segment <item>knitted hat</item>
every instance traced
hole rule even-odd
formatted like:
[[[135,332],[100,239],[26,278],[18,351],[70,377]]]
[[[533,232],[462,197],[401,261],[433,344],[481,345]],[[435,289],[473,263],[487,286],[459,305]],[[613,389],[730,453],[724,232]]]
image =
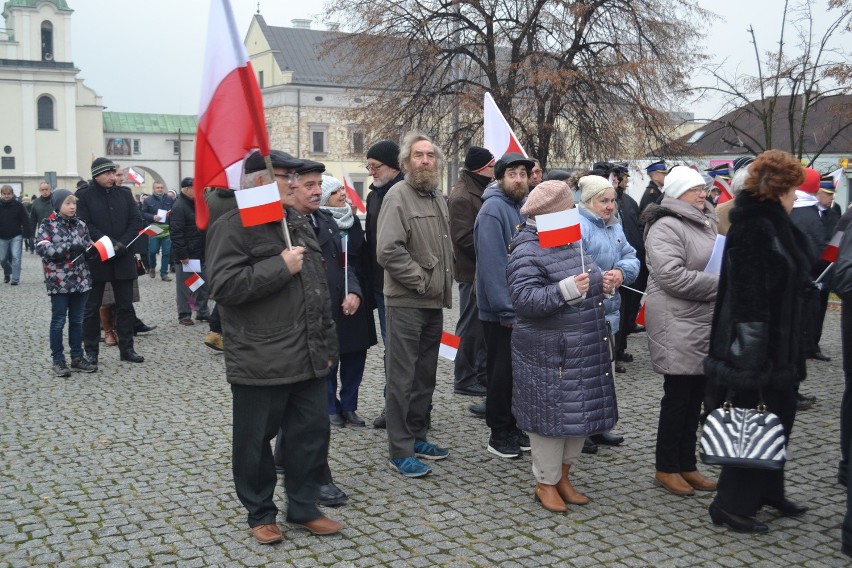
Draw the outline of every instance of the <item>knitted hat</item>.
[[[99,157],[93,161],[91,167],[91,171],[93,178],[103,173],[110,171],[116,171],[116,165],[112,161],[107,158],[103,157]]]
[[[697,171],[687,166],[681,165],[673,167],[666,176],[663,188],[665,196],[677,199],[687,191],[695,187],[705,187],[706,183],[704,177]]]
[[[345,186],[342,183],[334,177],[323,174],[321,186],[322,191],[320,199],[320,206],[326,206],[329,198],[332,195]]]
[[[581,191],[581,201],[584,203],[588,203],[596,197],[607,190],[614,190],[611,182],[606,178],[596,175],[587,175],[579,179],[578,184]]]
[[[487,166],[494,161],[494,157],[492,153],[485,148],[473,146],[468,149],[464,162],[464,167],[469,171],[474,172]]]
[[[531,160],[518,153],[507,153],[495,162],[495,179],[502,179],[507,168],[514,166],[522,165],[525,166],[528,176],[531,171],[535,163]]]
[[[294,169],[302,166],[302,161],[285,152],[277,150],[271,150],[269,156],[273,168],[277,167],[288,169]],[[245,173],[254,173],[266,169],[265,161],[260,152],[255,151],[245,160]]]
[[[57,189],[52,193],[51,198],[52,205],[54,210],[58,212],[67,197],[73,195],[69,190],[65,189]]]
[[[400,149],[398,145],[391,140],[383,140],[371,146],[368,150],[366,158],[376,160],[386,165],[395,170],[400,170],[399,161],[398,161]]]
[[[809,194],[815,194],[820,188],[820,173],[812,168],[804,168],[805,178],[804,182],[797,189],[805,192]]]
[[[752,156],[742,156],[733,161],[733,166],[734,172],[736,172],[752,163],[756,159]]]
[[[574,206],[574,201],[572,193],[565,182],[556,180],[543,181],[532,190],[520,211],[522,215],[533,217],[540,215],[562,211],[570,209]]]

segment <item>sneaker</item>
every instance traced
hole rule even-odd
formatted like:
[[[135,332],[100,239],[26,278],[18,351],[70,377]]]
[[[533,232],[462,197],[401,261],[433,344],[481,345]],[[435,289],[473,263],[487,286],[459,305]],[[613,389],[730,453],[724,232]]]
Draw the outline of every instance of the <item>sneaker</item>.
[[[152,268],[148,270],[148,274],[150,277],[151,278],[155,278],[156,276],[156,270]]]
[[[418,457],[411,456],[404,458],[390,459],[389,461],[390,465],[402,475],[411,478],[421,477],[429,474],[433,469],[416,458]]]
[[[439,447],[434,444],[427,441],[422,441],[420,440],[415,442],[414,446],[415,456],[419,458],[430,460],[441,460],[447,458],[449,455],[449,449]]]
[[[515,436],[513,435],[509,435],[505,437],[497,437],[491,435],[488,442],[487,451],[502,458],[513,459],[521,457],[522,451],[520,446]]]
[[[165,282],[172,282],[173,280],[171,277],[166,274],[161,276],[161,280]]]
[[[72,371],[77,372],[91,373],[97,371],[97,366],[89,361],[85,358],[72,358],[70,367]]]
[[[384,408],[383,408],[380,415],[373,420],[373,424],[374,428],[379,429],[386,429],[386,412]]]
[[[71,377],[71,370],[67,366],[65,361],[54,361],[52,367],[54,374],[59,377]]]
[[[223,341],[222,335],[216,332],[211,332],[204,338],[204,344],[210,348],[220,352],[224,350]]]
[[[516,429],[515,434],[515,438],[517,441],[521,450],[524,451],[531,451],[531,446],[529,436],[524,432],[520,429]]]

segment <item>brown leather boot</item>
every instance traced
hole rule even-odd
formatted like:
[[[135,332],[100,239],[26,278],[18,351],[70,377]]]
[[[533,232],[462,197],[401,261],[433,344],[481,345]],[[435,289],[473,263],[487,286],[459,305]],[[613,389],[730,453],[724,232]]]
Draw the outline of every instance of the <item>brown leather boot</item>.
[[[715,491],[717,488],[717,483],[701,474],[697,470],[689,472],[681,472],[681,476],[690,486],[699,491]]]
[[[570,464],[562,464],[562,476],[556,487],[559,494],[566,503],[576,505],[584,505],[589,503],[591,499],[583,495],[575,490],[569,480]]]
[[[683,478],[680,473],[669,473],[657,471],[655,475],[655,483],[671,493],[675,495],[684,496],[690,496],[694,495],[694,489]]]
[[[99,311],[102,329],[104,330],[104,344],[107,346],[116,346],[118,343],[113,321],[113,311],[112,307],[101,306]]]
[[[556,486],[537,483],[535,487],[535,496],[545,509],[552,512],[566,512],[568,508],[557,490]]]

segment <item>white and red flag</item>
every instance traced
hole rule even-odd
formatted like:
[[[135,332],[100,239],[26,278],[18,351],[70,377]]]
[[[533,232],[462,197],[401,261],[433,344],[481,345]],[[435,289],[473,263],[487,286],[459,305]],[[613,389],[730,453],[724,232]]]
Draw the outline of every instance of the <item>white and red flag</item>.
[[[844,231],[837,231],[831,239],[822,253],[820,258],[826,261],[833,263],[837,261],[840,244],[844,235]]]
[[[733,192],[729,183],[724,179],[719,176],[713,177],[713,187],[719,188],[720,192],[719,197],[717,201],[717,205],[721,204],[734,199]]]
[[[486,92],[484,98],[484,147],[490,151],[494,157],[498,159],[507,153],[512,152],[519,153],[527,158],[527,154],[523,149],[513,131],[499,109],[490,93]]]
[[[270,153],[260,91],[235,21],[229,0],[211,0],[196,142],[194,187],[197,226],[205,230],[210,219],[204,196],[205,188],[211,186],[238,189],[243,160],[250,151],[257,149],[264,157]]]
[[[358,212],[366,213],[366,208],[361,198],[358,194],[355,188],[351,178],[347,171],[344,168],[343,173],[343,183],[347,197],[356,208]]]
[[[636,326],[645,326],[645,301],[643,301],[640,309],[637,315],[635,322]]]
[[[538,215],[535,218],[541,248],[547,248],[565,245],[578,241],[582,238],[580,224],[580,214],[578,208],[553,213]]]
[[[185,285],[189,288],[191,292],[194,292],[204,284],[205,282],[198,273],[193,273],[190,277],[185,280]]]
[[[234,192],[243,226],[247,227],[281,220],[285,217],[277,182],[257,187],[239,190]]]
[[[155,224],[151,224],[140,231],[139,235],[155,236],[162,233],[165,230]]]
[[[127,169],[126,174],[127,179],[128,179],[138,186],[143,185],[145,180],[143,175],[135,170],[131,167]]]
[[[93,245],[99,253],[100,259],[102,262],[114,257],[116,253],[115,252],[112,241],[109,237],[105,235],[96,241]]]
[[[454,362],[460,343],[460,337],[447,332],[442,331],[441,342],[439,349],[439,356],[443,357]]]

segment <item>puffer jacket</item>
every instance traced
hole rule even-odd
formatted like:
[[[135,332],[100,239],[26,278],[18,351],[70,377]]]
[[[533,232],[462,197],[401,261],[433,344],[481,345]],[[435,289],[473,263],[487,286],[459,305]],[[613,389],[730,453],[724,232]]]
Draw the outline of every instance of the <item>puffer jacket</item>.
[[[585,261],[586,269],[590,271],[590,287],[586,296],[567,301],[559,286],[561,280],[582,273],[580,247],[576,244],[544,249],[540,248],[536,228],[530,223],[523,226],[512,242],[507,271],[510,292],[517,319],[512,334],[513,395],[512,407],[519,429],[548,437],[583,437],[611,430],[615,426],[618,416],[609,347],[609,338],[603,307],[602,272],[587,255]]]
[[[211,225],[207,234],[208,271],[211,294],[219,307],[224,335],[226,375],[228,383],[255,386],[275,386],[316,379],[324,380],[328,374],[329,362],[337,360],[338,344],[321,251],[310,223],[304,216],[291,209],[287,209],[287,221],[293,245],[306,247],[302,270],[293,276],[280,255],[286,245],[280,221],[244,228],[237,209],[225,213]]]
[[[633,247],[627,240],[621,224],[614,215],[606,223],[598,216],[581,204],[579,208],[584,253],[593,259],[596,265],[604,272],[617,268],[623,272],[623,285],[630,285],[636,280],[640,269],[640,262]],[[619,329],[620,321],[619,309],[621,302],[620,294],[615,294],[604,300],[607,321],[614,335]]]
[[[385,270],[383,290],[386,306],[424,308],[451,308],[452,294],[454,256],[449,236],[449,225],[447,204],[443,196],[436,192],[424,192],[416,189],[405,180],[393,186],[384,198],[378,220],[378,230],[376,244],[377,261]]]
[[[505,324],[515,323],[515,315],[506,278],[506,269],[508,262],[508,248],[519,227],[527,219],[519,212],[526,201],[526,197],[517,202],[508,197],[496,181],[486,188],[483,197],[483,204],[476,218],[474,226],[474,242],[477,259],[475,285],[477,306],[480,320]]]
[[[645,307],[645,319],[651,359],[654,370],[660,374],[679,375],[703,375],[703,360],[708,352],[711,326],[719,276],[704,271],[712,253],[717,233],[717,218],[711,205],[707,204],[704,213],[684,201],[664,196],[660,204],[650,204],[641,216],[645,227],[646,257],[649,274]]]
[[[57,214],[55,216],[47,217],[42,220],[36,233],[36,252],[42,257],[45,280],[48,295],[79,293],[91,290],[92,276],[83,252],[92,244],[86,224],[77,217],[67,217]]]

